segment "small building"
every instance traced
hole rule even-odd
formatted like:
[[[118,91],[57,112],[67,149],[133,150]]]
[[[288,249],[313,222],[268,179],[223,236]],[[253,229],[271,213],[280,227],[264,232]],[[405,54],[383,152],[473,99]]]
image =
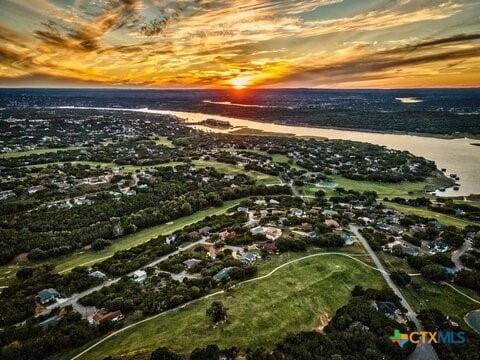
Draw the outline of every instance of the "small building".
[[[386,316],[392,319],[396,319],[401,316],[401,314],[400,310],[396,307],[394,303],[390,302],[380,301],[375,301],[374,304],[375,309]]]
[[[312,230],[313,228],[312,224],[306,222],[302,223],[299,227],[302,231],[306,231],[307,232]]]
[[[351,234],[345,231],[341,231],[340,236],[341,240],[343,241],[345,245],[352,245],[353,243],[352,237]]]
[[[43,331],[45,331],[49,329],[49,328],[53,328],[57,326],[61,319],[61,317],[57,315],[54,316],[49,318],[43,321],[38,324]]]
[[[89,274],[89,276],[99,279],[102,279],[106,277],[106,276],[103,272],[96,270],[98,271],[94,271]]]
[[[263,250],[269,254],[277,254],[278,252],[278,250],[275,244],[271,242],[264,242],[258,245]]]
[[[277,239],[282,235],[282,231],[281,229],[269,226],[262,228],[264,229],[264,233],[266,238],[273,241]]]
[[[31,195],[40,191],[46,190],[44,189],[46,188],[42,185],[36,185],[38,186],[33,186],[29,187],[27,191],[29,195]]]
[[[210,234],[210,227],[208,226],[206,226],[201,228],[197,231],[201,234],[199,235],[205,236],[209,236]]]
[[[230,279],[230,273],[233,269],[233,267],[228,267],[223,269],[213,276],[213,279],[218,282],[222,282],[227,281]]]
[[[303,216],[304,213],[302,209],[296,208],[291,208],[289,211],[290,215],[297,217],[299,217]]]
[[[249,210],[249,208],[247,207],[237,207],[237,212],[248,212]]]
[[[329,227],[334,228],[338,228],[340,226],[336,220],[331,219],[327,219],[323,222]]]
[[[183,263],[187,269],[192,269],[196,267],[196,266],[202,262],[201,260],[193,258],[186,260]]]
[[[131,277],[134,281],[138,283],[142,283],[147,279],[147,275],[146,271],[142,270],[137,270],[132,273]]]
[[[280,202],[274,199],[270,199],[269,201],[269,205],[272,206],[276,206],[280,205]]]
[[[260,200],[256,200],[254,203],[255,205],[262,206],[266,206],[267,202],[265,200],[261,199]]]
[[[120,310],[114,311],[99,310],[89,320],[89,322],[93,325],[97,326],[105,322],[113,322],[122,320],[124,317],[121,311]]]
[[[338,215],[338,212],[334,210],[327,209],[322,211],[322,215],[326,216],[327,217],[332,217]]]
[[[251,252],[247,252],[239,259],[246,264],[251,265],[255,262],[258,257],[258,254],[256,253]]]
[[[56,299],[61,298],[61,297],[60,293],[56,290],[52,288],[47,288],[49,289],[44,289],[38,292],[37,297],[38,301],[43,305],[56,300]]]
[[[430,250],[430,254],[434,255],[435,254],[439,253],[443,253],[447,252],[449,248],[447,244],[440,240],[436,240],[434,241],[430,241],[427,245],[427,246]]]
[[[257,235],[259,234],[264,235],[265,233],[264,228],[261,226],[257,226],[251,229],[250,230],[251,234],[253,235]]]
[[[231,231],[225,230],[219,233],[218,232],[219,240],[224,241],[229,238],[235,237],[236,236],[236,232],[235,231]]]
[[[174,234],[170,234],[170,235],[166,237],[166,243],[170,245],[174,244],[176,240],[176,235]]]
[[[217,256],[217,255],[222,251],[214,246],[210,246],[208,247],[208,251],[207,253],[209,257],[213,260],[215,260]]]

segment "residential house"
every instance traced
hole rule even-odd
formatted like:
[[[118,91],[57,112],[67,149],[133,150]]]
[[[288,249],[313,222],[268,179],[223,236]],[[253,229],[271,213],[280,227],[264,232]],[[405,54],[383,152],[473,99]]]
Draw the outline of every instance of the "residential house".
[[[38,292],[37,294],[37,298],[39,302],[43,305],[56,300],[56,299],[61,298],[60,294],[57,290],[52,288],[47,288],[49,289],[44,289]]]
[[[142,283],[147,279],[147,275],[146,271],[142,270],[137,270],[132,273],[131,277],[134,281],[138,283]]]
[[[340,226],[336,220],[331,219],[327,219],[323,222],[329,227],[334,228],[338,228]]]
[[[386,316],[397,321],[402,318],[402,314],[400,310],[397,308],[395,304],[391,302],[379,301],[375,301],[374,304],[375,309]]]
[[[189,270],[194,268],[203,261],[193,258],[190,259],[186,260],[183,263],[188,270],[189,268]]]
[[[46,189],[43,185],[38,185],[36,186],[32,186],[27,189],[28,194],[31,195],[40,191],[42,191]]]
[[[176,240],[176,235],[174,234],[170,234],[170,235],[166,237],[166,243],[170,245],[174,244]]]
[[[351,245],[353,244],[353,240],[351,234],[345,231],[341,231],[340,236],[341,240],[343,241],[345,245]]]
[[[265,227],[264,226],[264,230],[265,236],[266,238],[273,241],[277,239],[282,235],[282,231],[281,229],[269,226]]]
[[[235,268],[231,267],[228,267],[223,269],[213,276],[213,279],[218,282],[228,281],[230,278],[230,272]]]
[[[300,230],[308,232],[308,231],[312,231],[313,227],[312,224],[305,222],[303,223],[299,226],[299,228]]]
[[[331,217],[335,216],[339,214],[338,212],[334,210],[327,209],[322,211],[322,215],[323,215],[327,217]]]
[[[236,236],[236,232],[234,231],[225,230],[219,233],[218,232],[219,239],[220,241],[224,241],[229,238],[231,238]]]
[[[206,237],[210,235],[210,227],[208,226],[206,226],[201,228],[198,231],[200,234],[201,235]]]
[[[121,311],[120,310],[114,311],[99,310],[89,319],[90,324],[97,326],[105,322],[113,322],[122,320],[124,317]]]
[[[264,228],[261,226],[257,226],[251,229],[250,230],[251,234],[253,235],[257,235],[259,234],[264,235],[265,233]]]
[[[302,209],[296,208],[291,208],[289,211],[290,215],[297,217],[299,217],[303,216],[304,213]]]
[[[239,259],[246,264],[251,265],[255,262],[258,257],[258,254],[256,253],[251,252],[247,252]]]
[[[209,246],[208,249],[207,253],[209,257],[213,260],[215,260],[217,256],[217,255],[222,251],[214,246]]]
[[[40,328],[44,331],[49,330],[47,329],[53,328],[57,326],[61,319],[61,317],[57,315],[51,317],[46,319],[39,323]]]
[[[276,206],[280,205],[280,202],[274,199],[270,199],[269,201],[269,205],[272,206]]]
[[[278,250],[275,244],[271,242],[264,242],[258,244],[260,248],[269,254],[277,254],[278,252]]]
[[[99,279],[102,279],[106,277],[106,276],[103,272],[96,270],[98,271],[94,271],[89,274],[89,276]]]

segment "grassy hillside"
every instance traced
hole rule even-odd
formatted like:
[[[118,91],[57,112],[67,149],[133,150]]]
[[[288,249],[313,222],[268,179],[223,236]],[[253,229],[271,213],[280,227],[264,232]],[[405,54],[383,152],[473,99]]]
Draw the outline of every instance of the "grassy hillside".
[[[80,358],[83,359],[100,359],[110,355],[122,355],[147,354],[159,346],[166,346],[180,352],[188,352],[199,346],[215,343],[222,347],[237,346],[244,351],[247,347],[271,346],[288,332],[312,329],[326,324],[328,320],[337,309],[348,301],[351,289],[357,284],[380,289],[384,283],[379,273],[348,258],[332,254],[311,258],[285,266],[269,277],[258,281],[241,285],[233,290],[199,302],[186,308],[163,315],[134,327],[109,339]],[[205,315],[206,308],[215,300],[221,300],[228,309],[228,322],[220,326],[213,326]]]

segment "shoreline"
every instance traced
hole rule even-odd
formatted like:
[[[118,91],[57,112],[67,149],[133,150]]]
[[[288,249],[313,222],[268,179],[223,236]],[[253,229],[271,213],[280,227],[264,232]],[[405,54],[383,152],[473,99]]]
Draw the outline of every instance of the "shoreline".
[[[297,123],[290,123],[273,120],[242,118],[218,114],[206,113],[200,113],[204,115],[231,118],[248,121],[283,126],[330,130],[349,131],[393,135],[405,135],[446,140],[463,139],[469,139],[475,141],[480,140],[480,135],[471,134],[469,133],[447,134],[428,133],[411,131],[389,130],[380,130],[364,128],[356,128],[333,126],[320,126],[301,122]],[[118,111],[136,111],[141,112],[147,110],[147,111],[172,112],[181,112],[195,114],[200,112],[194,111],[188,111],[175,109],[159,108],[133,108],[129,109],[123,108],[104,108],[77,106],[57,106],[45,108],[53,108],[66,109],[73,108],[86,110],[95,109]],[[176,116],[188,124],[195,125],[195,123],[190,123],[183,118]],[[472,146],[476,145],[474,142]]]

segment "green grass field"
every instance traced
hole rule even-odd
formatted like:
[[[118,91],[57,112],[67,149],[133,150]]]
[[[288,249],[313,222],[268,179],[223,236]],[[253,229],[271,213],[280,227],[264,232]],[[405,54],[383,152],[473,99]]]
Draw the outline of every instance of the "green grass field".
[[[463,228],[468,225],[479,224],[472,221],[466,220],[452,216],[432,211],[425,208],[420,208],[389,202],[382,202],[388,207],[396,210],[408,215],[415,215],[438,220],[441,223],[448,226],[452,225],[458,227]]]
[[[174,148],[175,147],[171,141],[166,137],[161,137],[157,140],[155,140],[155,143],[158,145],[162,145],[170,148]]]
[[[245,174],[251,177],[261,184],[279,184],[280,182],[278,177],[266,174],[261,173],[256,171],[246,171],[242,167],[230,164],[213,161],[198,160],[194,160],[192,163],[194,167],[203,168],[207,167],[211,167],[222,173],[231,174]]]
[[[81,149],[81,147],[77,147],[71,146],[72,147],[58,148],[47,148],[30,150],[22,151],[12,151],[4,153],[0,153],[0,158],[13,158],[17,157],[28,156],[34,154],[42,154],[56,152],[63,151],[76,150]]]
[[[83,359],[101,359],[109,355],[139,355],[138,359],[146,359],[151,351],[161,346],[166,346],[178,352],[188,352],[197,347],[213,343],[222,348],[236,346],[243,350],[249,347],[270,347],[289,332],[313,329],[326,324],[335,311],[349,300],[352,287],[356,284],[379,289],[385,285],[380,273],[359,264],[353,260],[335,255],[328,255],[308,259],[286,266],[267,278],[254,282],[241,285],[233,290],[199,302],[183,309],[172,312],[143,323],[109,339],[80,358]],[[228,309],[228,322],[220,326],[213,326],[205,315],[206,309],[214,299],[222,301]],[[72,354],[67,354],[64,358],[70,358]],[[264,266],[265,271],[271,266]]]
[[[412,182],[390,183],[381,183],[369,181],[360,181],[348,179],[340,176],[330,176],[331,181],[338,187],[354,190],[362,192],[367,191],[373,191],[377,192],[378,196],[382,198],[385,197],[392,197],[399,196],[406,197],[419,196],[423,195],[423,190],[426,184],[423,182]],[[333,189],[319,187],[312,185],[308,191],[312,191],[314,192],[320,189],[327,192],[329,191],[333,192]]]
[[[403,294],[415,311],[419,311],[420,309],[435,308],[440,310],[445,314],[451,316],[453,321],[458,322],[463,328],[468,328],[463,319],[464,315],[470,311],[479,308],[480,306],[452,289],[446,286],[429,282],[424,279],[421,276],[413,277],[412,281],[422,286],[419,290],[415,290],[410,286],[401,290]],[[479,296],[475,296],[473,292],[462,288],[460,290],[467,293],[470,296],[478,300],[480,300]]]
[[[165,235],[201,220],[208,216],[217,215],[224,213],[230,208],[240,203],[243,199],[239,199],[225,202],[221,207],[209,208],[185,217],[180,218],[172,222],[141,230],[133,234],[122,237],[114,241],[112,245],[101,251],[92,251],[88,250],[75,252],[75,253],[67,257],[48,261],[56,266],[56,270],[60,272],[69,270],[77,266],[90,265],[109,257],[118,251],[127,249],[141,244],[160,235]],[[16,272],[20,266],[36,264],[27,261],[22,263],[0,266],[0,285],[6,285]]]

